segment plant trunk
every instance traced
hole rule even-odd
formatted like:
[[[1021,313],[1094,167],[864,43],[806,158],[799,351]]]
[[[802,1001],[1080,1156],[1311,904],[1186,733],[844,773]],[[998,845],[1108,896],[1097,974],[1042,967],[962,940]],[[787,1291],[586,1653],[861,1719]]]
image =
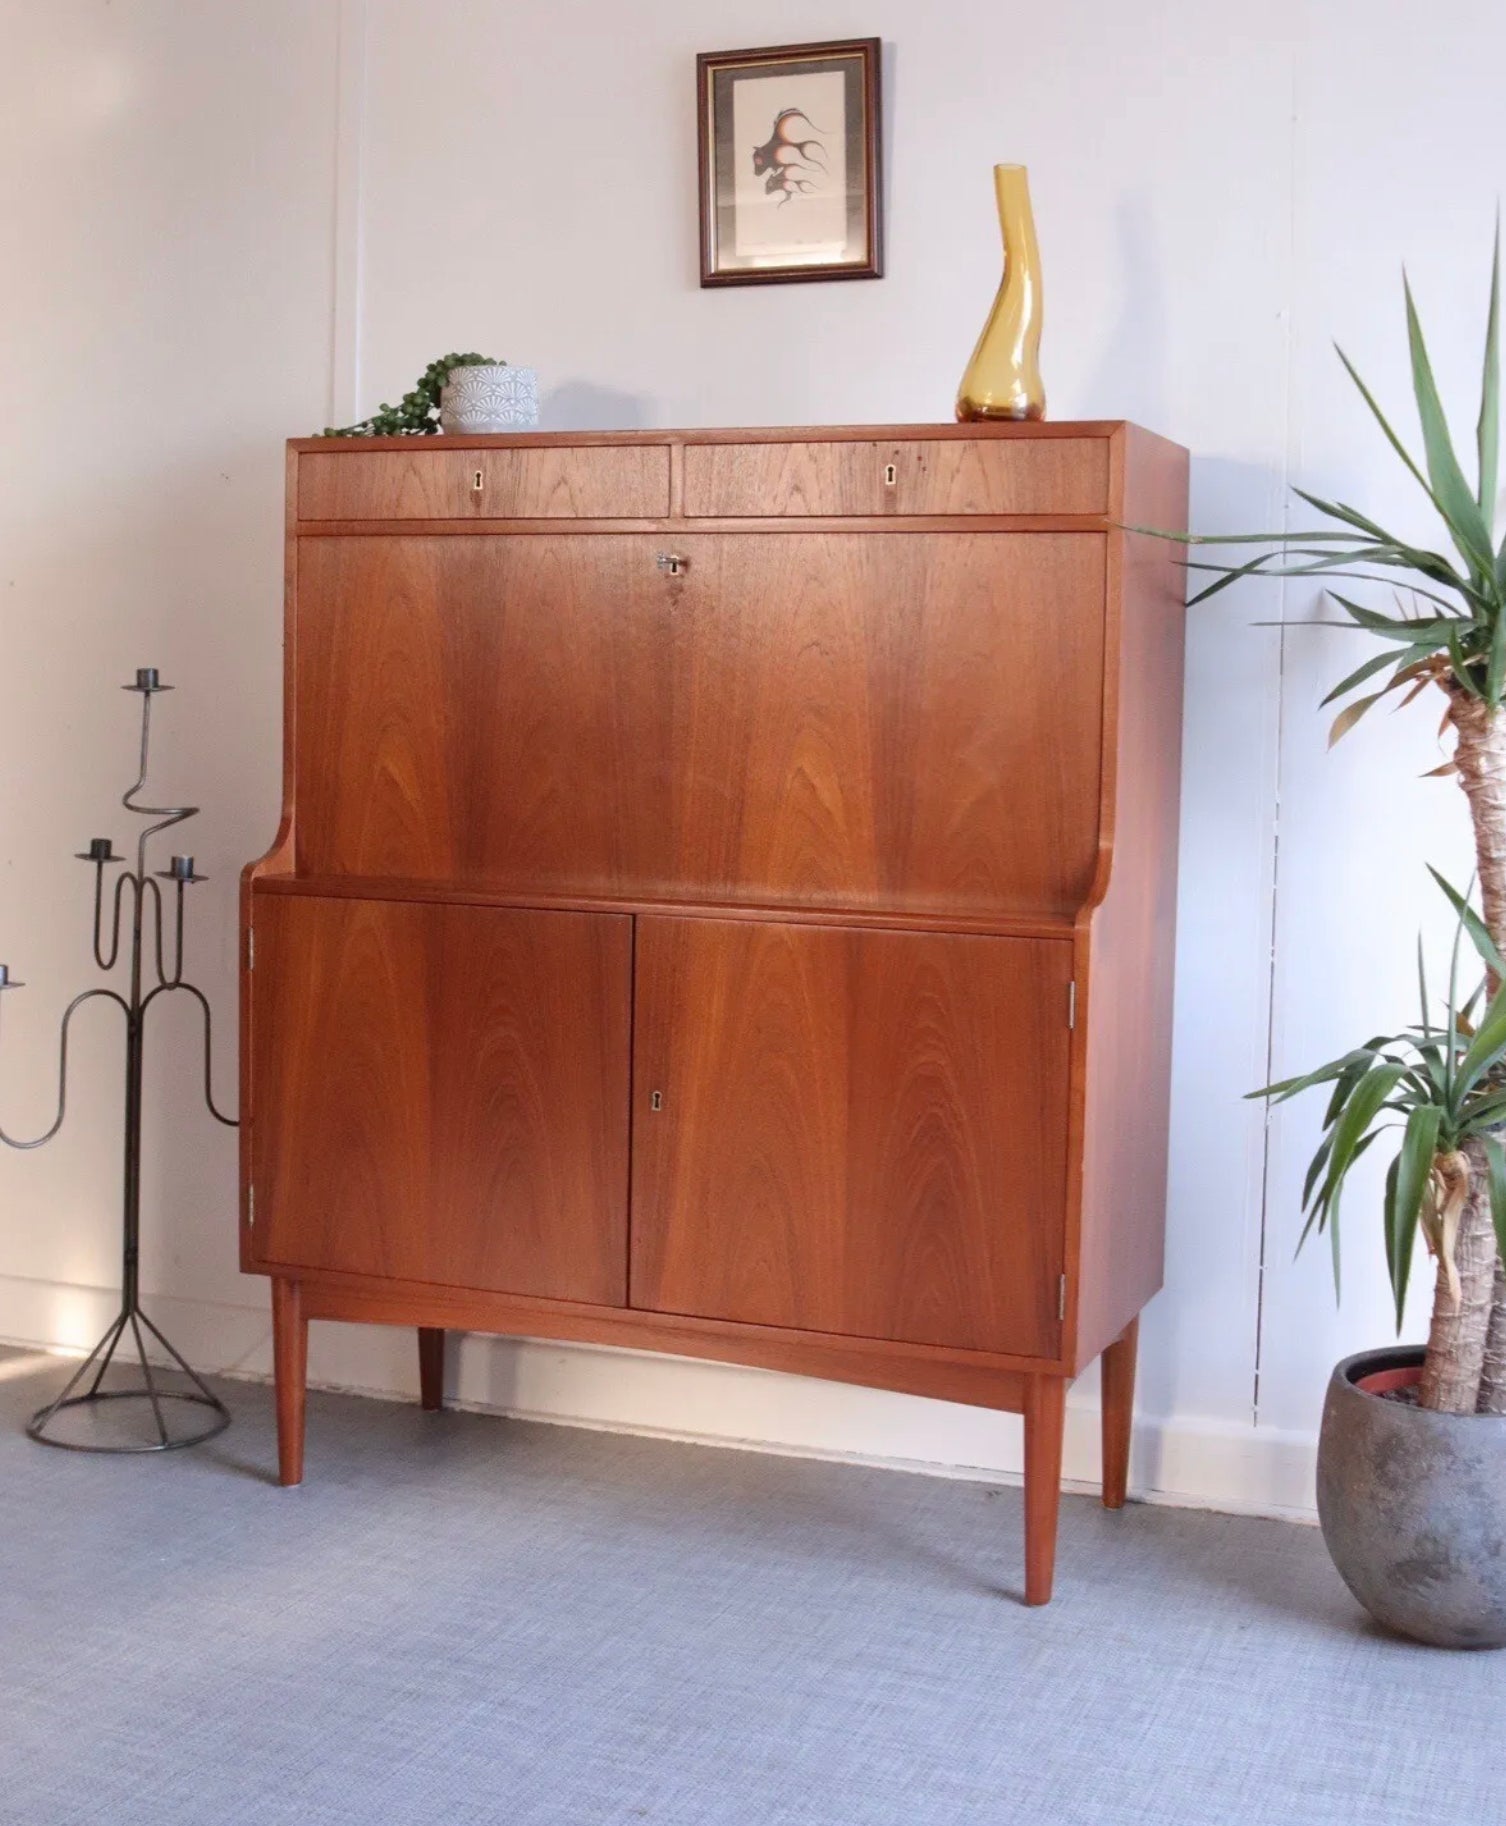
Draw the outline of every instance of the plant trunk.
[[[1471,813],[1484,921],[1498,948],[1506,952],[1506,718],[1477,698],[1455,686],[1450,692],[1450,717],[1456,732],[1455,761]],[[1498,1259],[1493,1279],[1478,1399],[1479,1412],[1506,1413],[1506,1267]],[[1499,987],[1492,976],[1491,991]]]
[[[1433,1313],[1419,1397],[1422,1408],[1458,1414],[1475,1414],[1480,1396],[1488,1324],[1491,1319],[1497,1252],[1490,1202],[1488,1167],[1481,1142],[1471,1137],[1461,1149],[1469,1165],[1469,1188],[1460,1219],[1454,1250],[1460,1298],[1454,1299],[1443,1263],[1439,1261]]]
[[[1498,1252],[1494,1281],[1491,1312],[1488,1326],[1477,1411],[1481,1413],[1506,1414],[1506,1266]]]
[[[1498,947],[1506,951],[1506,718],[1457,686],[1452,690],[1450,717],[1457,735],[1455,758],[1460,780],[1468,801],[1473,824],[1479,884],[1485,922]]]

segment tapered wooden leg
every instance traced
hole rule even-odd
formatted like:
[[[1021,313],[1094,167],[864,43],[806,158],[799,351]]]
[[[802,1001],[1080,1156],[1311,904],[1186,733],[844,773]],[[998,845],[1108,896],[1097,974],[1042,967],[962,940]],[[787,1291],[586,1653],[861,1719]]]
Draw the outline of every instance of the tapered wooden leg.
[[[1101,1355],[1103,1502],[1108,1509],[1120,1509],[1126,1502],[1136,1368],[1139,1317]]]
[[[1033,1374],[1027,1381],[1025,1413],[1025,1522],[1026,1604],[1034,1606],[1048,1603],[1052,1593],[1060,1491],[1067,1379]]]
[[[443,1391],[446,1335],[442,1328],[418,1327],[421,1404],[425,1411],[440,1411],[443,1407]]]
[[[300,1283],[291,1279],[273,1278],[272,1287],[274,1367],[280,1484],[292,1487],[302,1482],[305,1426],[308,1323],[302,1308]]]

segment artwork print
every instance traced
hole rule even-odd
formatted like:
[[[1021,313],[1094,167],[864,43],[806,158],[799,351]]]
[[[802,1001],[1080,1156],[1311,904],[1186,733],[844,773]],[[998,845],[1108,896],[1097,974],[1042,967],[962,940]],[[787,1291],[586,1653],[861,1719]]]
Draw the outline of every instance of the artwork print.
[[[842,258],[847,244],[847,180],[844,122],[844,79],[839,72],[753,78],[733,84],[733,138],[737,153],[734,252],[784,262],[812,253],[832,261]]]
[[[699,58],[701,98],[703,284],[760,282],[774,279],[878,276],[877,40],[848,45],[787,47],[760,52],[729,53]]]

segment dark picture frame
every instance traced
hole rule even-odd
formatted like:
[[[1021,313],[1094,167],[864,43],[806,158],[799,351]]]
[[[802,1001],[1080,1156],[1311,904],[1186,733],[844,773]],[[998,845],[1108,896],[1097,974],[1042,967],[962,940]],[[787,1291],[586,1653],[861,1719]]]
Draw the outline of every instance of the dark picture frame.
[[[881,146],[881,41],[877,37],[702,54],[697,57],[701,286],[876,278],[883,276]]]

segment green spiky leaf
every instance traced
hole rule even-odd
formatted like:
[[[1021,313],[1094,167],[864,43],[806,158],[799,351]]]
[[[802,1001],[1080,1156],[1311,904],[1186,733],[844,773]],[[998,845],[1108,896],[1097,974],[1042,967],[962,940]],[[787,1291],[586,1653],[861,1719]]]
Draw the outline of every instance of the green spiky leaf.
[[[1494,243],[1479,417],[1477,422],[1478,484],[1478,504],[1486,529],[1487,548],[1493,533],[1499,469],[1500,413],[1499,315],[1500,299],[1500,220],[1498,211]]]
[[[1397,1173],[1387,1218],[1387,1255],[1399,1332],[1401,1325],[1416,1234],[1444,1114],[1442,1109],[1435,1105],[1418,1107],[1409,1117],[1396,1164]]]
[[[1506,1052],[1506,988],[1502,988],[1493,998],[1476,1032],[1459,1061],[1450,1086],[1450,1106],[1456,1113],[1461,1101],[1488,1070],[1492,1069]]]
[[[1450,902],[1485,965],[1498,979],[1506,978],[1506,962],[1482,919],[1466,899],[1432,866],[1428,864],[1428,872]]]
[[[1438,392],[1409,281],[1403,280],[1415,399],[1422,429],[1433,498],[1462,556],[1474,569],[1492,572],[1494,556],[1489,532],[1480,505],[1465,478],[1456,455]]]
[[[1404,654],[1399,656],[1393,652],[1382,652],[1363,663],[1331,689],[1321,701],[1320,707],[1325,707],[1342,697],[1362,683],[1387,668],[1404,668],[1410,661],[1411,656]],[[1397,677],[1387,689],[1391,689],[1401,680]]]

